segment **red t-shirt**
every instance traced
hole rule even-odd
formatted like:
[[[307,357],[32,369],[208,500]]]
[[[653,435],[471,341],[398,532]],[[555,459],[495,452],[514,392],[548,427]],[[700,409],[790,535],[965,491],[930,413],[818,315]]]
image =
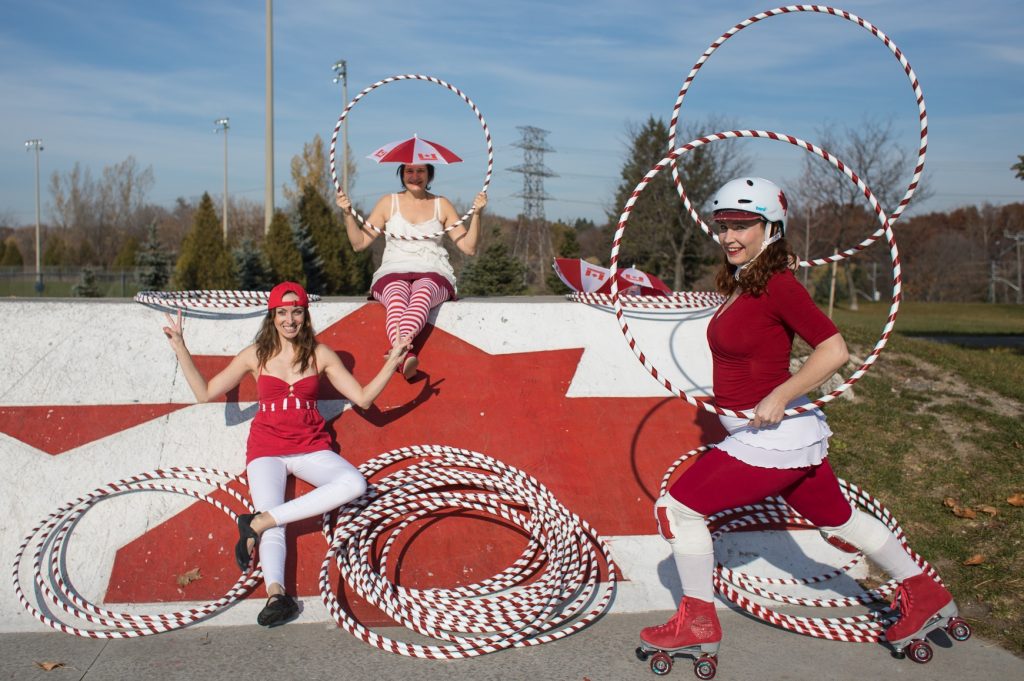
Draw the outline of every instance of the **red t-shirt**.
[[[837,333],[837,328],[829,318],[817,308],[808,293],[788,269],[777,273],[770,278],[764,293],[756,297],[744,292],[724,311],[720,308],[709,323],[707,335],[713,359],[713,389],[717,406],[733,410],[745,410],[754,407],[771,391],[790,377],[789,364],[794,332],[813,347]]]

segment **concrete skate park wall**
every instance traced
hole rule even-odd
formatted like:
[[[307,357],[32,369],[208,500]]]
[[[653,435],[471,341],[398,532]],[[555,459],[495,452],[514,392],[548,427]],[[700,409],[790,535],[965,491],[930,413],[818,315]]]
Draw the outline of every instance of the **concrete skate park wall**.
[[[528,472],[607,538],[622,578],[612,611],[671,609],[681,592],[668,547],[657,535],[651,508],[665,470],[682,453],[723,436],[717,418],[672,396],[648,374],[629,349],[610,310],[550,297],[447,302],[434,312],[420,343],[421,375],[410,383],[396,375],[372,409],[358,411],[323,382],[320,408],[343,456],[356,465],[395,448],[412,445],[446,445],[477,451]],[[156,468],[203,466],[241,474],[249,422],[254,415],[255,383],[249,379],[217,403],[196,405],[162,332],[163,314],[132,302],[10,300],[0,302],[5,323],[0,329],[0,488],[5,520],[0,529],[0,554],[10,566],[26,533],[61,505],[103,485]],[[172,494],[133,492],[95,505],[75,526],[64,557],[68,577],[83,595],[98,603],[200,602],[219,598],[239,577],[231,551],[237,535],[229,517],[206,504]],[[523,536],[476,518],[445,519],[406,548],[401,566],[403,584],[450,586],[479,581],[516,560]],[[705,332],[711,310],[673,310],[630,314],[630,327],[652,361],[671,382],[694,395],[708,395],[711,375]],[[822,565],[840,566],[849,560],[810,531],[734,533],[715,546],[719,561],[762,575],[820,574]],[[312,304],[311,313],[319,340],[334,348],[363,383],[379,370],[385,348],[382,306],[362,300],[338,299]],[[254,338],[260,316],[204,315],[185,319],[186,340],[202,372],[209,377]],[[317,576],[326,546],[315,519],[289,527],[288,591],[319,602]],[[0,632],[44,629],[20,606],[10,587],[0,602]],[[252,622],[251,609],[263,603],[259,588],[254,601],[207,620],[210,625]],[[329,619],[323,607],[314,602],[303,613],[304,620]],[[198,568],[201,578],[182,585],[176,577]],[[309,489],[297,482],[292,495]]]

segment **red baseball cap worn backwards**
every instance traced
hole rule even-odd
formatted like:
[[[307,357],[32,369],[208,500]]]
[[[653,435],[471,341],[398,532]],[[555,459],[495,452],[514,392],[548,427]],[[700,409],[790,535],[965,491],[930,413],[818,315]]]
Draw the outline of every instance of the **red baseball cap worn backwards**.
[[[274,287],[270,292],[268,304],[268,310],[272,310],[278,307],[295,305],[299,307],[308,308],[308,297],[306,292],[300,284],[293,282],[283,282]],[[286,293],[292,293],[297,296],[297,300],[293,301],[284,301],[283,299]]]

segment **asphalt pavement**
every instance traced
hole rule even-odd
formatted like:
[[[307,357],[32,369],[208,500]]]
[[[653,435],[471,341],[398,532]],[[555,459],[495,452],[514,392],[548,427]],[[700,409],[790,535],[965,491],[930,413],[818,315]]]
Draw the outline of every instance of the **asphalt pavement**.
[[[506,650],[474,658],[451,660],[413,659],[387,653],[362,642],[332,624],[296,622],[269,630],[258,626],[223,626],[201,624],[173,632],[134,639],[114,640],[85,639],[49,631],[0,635],[0,680],[94,681],[253,680],[353,681],[368,680],[462,681],[519,680],[611,681],[658,678],[634,654],[639,628],[667,620],[671,612],[638,614],[608,615],[588,628],[562,640],[537,646]],[[717,680],[743,679],[801,681],[861,681],[867,679],[1024,679],[1024,660],[976,636],[965,642],[953,643],[942,632],[931,636],[935,657],[924,666],[907,659],[895,659],[883,645],[834,642],[806,637],[770,626],[736,610],[719,610],[725,635],[719,658]],[[694,679],[692,665],[687,659],[679,659],[668,678]],[[424,640],[402,629],[387,629],[380,632],[407,641]],[[51,671],[43,671],[42,663],[60,664]],[[308,600],[307,607],[323,607],[313,599]]]

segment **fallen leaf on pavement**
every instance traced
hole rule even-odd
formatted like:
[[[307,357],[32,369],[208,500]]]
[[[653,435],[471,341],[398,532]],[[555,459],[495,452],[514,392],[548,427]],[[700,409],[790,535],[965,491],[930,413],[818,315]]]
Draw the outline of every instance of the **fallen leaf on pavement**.
[[[62,662],[38,662],[38,661],[34,663],[42,669],[47,672],[64,667],[66,665]]]

